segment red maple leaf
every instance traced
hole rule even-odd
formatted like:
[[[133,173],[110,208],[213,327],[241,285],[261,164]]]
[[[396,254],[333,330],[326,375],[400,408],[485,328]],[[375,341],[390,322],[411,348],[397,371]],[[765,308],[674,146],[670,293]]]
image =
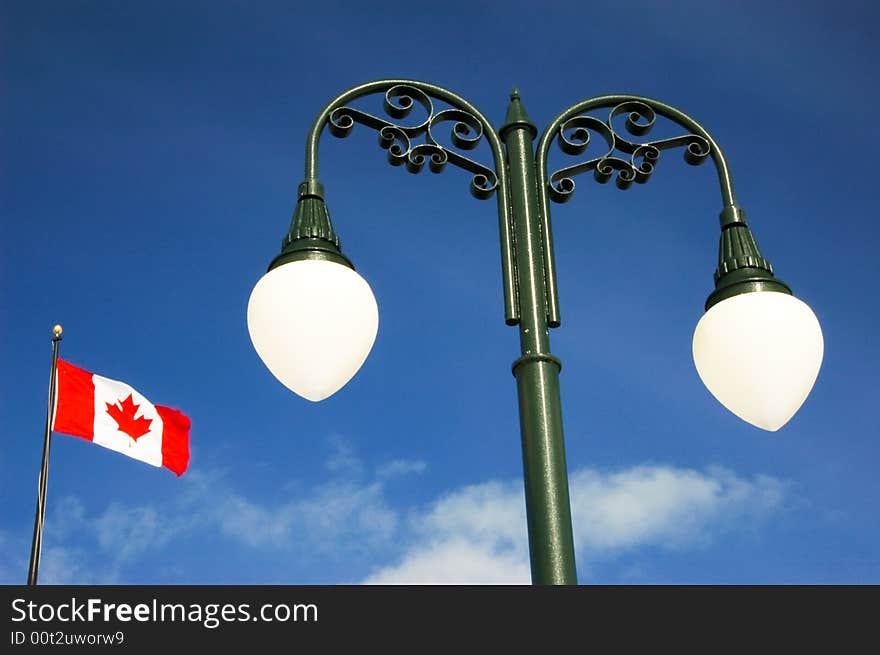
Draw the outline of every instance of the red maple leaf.
[[[133,395],[131,393],[126,399],[115,403],[105,403],[107,406],[107,413],[117,422],[119,431],[126,433],[136,441],[140,437],[149,433],[152,420],[144,417],[135,418],[135,414],[140,406],[133,402]]]

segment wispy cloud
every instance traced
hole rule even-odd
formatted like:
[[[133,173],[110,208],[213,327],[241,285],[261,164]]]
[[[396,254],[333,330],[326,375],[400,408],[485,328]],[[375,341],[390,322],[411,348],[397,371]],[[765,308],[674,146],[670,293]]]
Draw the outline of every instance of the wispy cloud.
[[[662,466],[642,466],[611,473],[588,469],[575,470],[570,479],[573,522],[578,557],[588,564],[598,558],[613,556],[640,547],[681,548],[705,544],[721,531],[759,521],[779,509],[785,494],[785,484],[769,476],[745,479],[719,467],[705,472]],[[491,482],[465,488],[436,501],[426,512],[411,519],[411,541],[407,551],[396,564],[379,568],[363,581],[369,584],[450,583],[467,584],[528,583],[529,577],[522,484]]]
[[[130,506],[114,501],[98,516],[90,516],[79,498],[68,496],[59,500],[47,518],[48,529],[44,533],[44,549],[41,555],[39,581],[44,584],[114,584],[120,582],[124,566],[144,554],[163,548],[179,531],[180,522],[166,522],[160,512],[150,505]]]
[[[351,477],[359,477],[363,471],[363,465],[354,448],[351,444],[341,437],[335,435],[329,439],[331,446],[334,450],[333,454],[325,461],[325,467],[333,473],[344,475]]]
[[[148,557],[161,554],[177,540],[190,538],[224,540],[227,549],[305,551],[312,558],[358,558],[368,584],[452,583],[471,584],[529,583],[529,568],[522,480],[490,481],[453,490],[424,505],[393,502],[384,485],[391,478],[425,471],[424,461],[394,460],[376,468],[373,479],[363,480],[364,467],[351,448],[339,442],[331,458],[336,475],[304,496],[286,497],[274,503],[260,502],[239,492],[222,473],[192,471],[183,478],[184,490],[172,503],[127,505],[114,501],[102,511],[90,514],[76,497],[60,500],[50,515],[40,581],[56,584],[125,583]],[[726,530],[750,528],[779,510],[788,493],[785,484],[769,476],[742,477],[720,467],[703,471],[665,466],[641,466],[610,472],[584,468],[571,472],[570,481],[575,543],[581,567],[639,548],[685,549],[704,546]],[[0,550],[11,553],[8,536],[0,535]],[[11,570],[0,569],[0,575],[13,583]],[[327,579],[329,583],[350,581]]]
[[[165,523],[158,510],[151,506],[127,507],[119,503],[112,503],[93,523],[97,542],[102,550],[115,553],[118,560],[123,562],[131,560],[145,551],[164,547],[172,538],[176,531],[175,526]]]
[[[0,584],[25,584],[28,570],[28,560],[25,556],[25,547],[29,548],[29,541],[26,545],[25,538],[14,538],[4,532],[0,531]]]
[[[55,545],[47,548],[42,552],[38,580],[41,585],[77,585],[118,584],[120,577],[118,562],[106,562],[102,565],[96,565],[93,553],[81,548],[69,548]]]
[[[382,480],[399,477],[411,474],[420,473],[424,472],[427,467],[426,462],[419,460],[413,460],[395,459],[376,468],[376,477]]]
[[[329,555],[345,558],[388,551],[400,526],[400,514],[389,506],[380,481],[364,482],[336,478],[311,490],[307,496],[287,497],[276,503],[259,502],[238,492],[222,472],[190,471],[181,481],[182,492],[172,501],[159,505],[112,502],[99,512],[90,511],[78,496],[59,497],[49,508],[39,575],[40,584],[116,584],[150,579],[151,573],[143,564],[158,556],[164,570],[168,568],[167,550],[178,540],[194,538],[225,549],[276,550],[305,554],[313,558]],[[30,535],[14,534],[0,530],[0,584],[21,584],[26,581]]]

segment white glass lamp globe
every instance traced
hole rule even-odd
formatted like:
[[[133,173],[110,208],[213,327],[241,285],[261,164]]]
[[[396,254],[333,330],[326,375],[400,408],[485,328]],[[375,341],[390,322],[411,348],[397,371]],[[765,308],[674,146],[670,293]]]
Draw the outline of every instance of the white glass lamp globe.
[[[346,384],[362,366],[374,343],[378,328],[378,310],[375,298],[367,282],[355,271],[341,264],[322,260],[300,260],[284,264],[267,272],[255,285],[248,304],[247,319],[250,336],[256,351],[272,374],[289,389],[306,399],[316,402],[327,398]]]
[[[824,347],[822,331],[814,313],[805,303],[791,295],[780,292],[760,291],[735,295],[712,306],[699,321],[693,337],[693,355],[698,374],[711,393],[730,411],[747,422],[768,431],[776,431],[790,420],[803,403],[814,385],[822,362]]]

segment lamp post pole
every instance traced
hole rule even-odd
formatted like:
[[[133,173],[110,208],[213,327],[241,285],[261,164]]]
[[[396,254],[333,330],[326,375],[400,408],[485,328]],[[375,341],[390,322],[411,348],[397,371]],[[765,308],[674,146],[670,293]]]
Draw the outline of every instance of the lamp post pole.
[[[637,96],[598,96],[567,108],[550,123],[535,146],[538,130],[528,117],[518,91],[512,92],[505,122],[497,132],[482,113],[461,96],[433,84],[409,80],[382,80],[351,88],[332,100],[315,119],[306,143],[305,172],[291,226],[267,272],[254,288],[248,307],[248,325],[255,348],[272,373],[290,389],[312,401],[322,400],[342,387],[359,369],[372,346],[378,323],[375,298],[346,255],[332,226],[318,175],[318,142],[326,126],[335,137],[347,137],[356,123],[377,131],[390,163],[416,174],[426,166],[436,174],[450,164],[472,173],[471,192],[478,200],[497,195],[505,323],[519,328],[521,355],[511,366],[517,382],[532,581],[536,584],[577,584],[559,386],[560,360],[550,352],[549,328],[560,326],[549,201],[565,202],[573,195],[573,176],[590,171],[603,184],[616,175],[615,184],[622,189],[649,181],[662,150],[683,148],[685,161],[696,166],[711,156],[718,172],[722,198],[720,255],[714,288],[694,337],[694,356],[699,374],[714,395],[737,415],[764,429],[776,430],[790,418],[809,393],[822,361],[822,336],[814,315],[775,275],[761,254],[735,198],[725,158],[708,132],[688,115],[664,103]],[[548,175],[548,147],[555,141],[567,155],[580,156],[588,149],[591,134],[598,134],[608,149]],[[658,113],[688,131],[680,136],[651,141],[642,139],[651,129]],[[384,93],[384,116],[373,115],[349,104],[360,97]],[[465,156],[485,138],[495,162],[490,166]],[[349,340],[320,320],[332,315],[357,334]],[[615,118],[625,116],[627,137],[615,129]],[[443,124],[453,124],[446,140],[437,138]],[[588,112],[611,109],[604,122]],[[729,303],[747,296],[760,302]],[[768,351],[772,370],[763,370]],[[333,357],[315,358],[323,349]],[[717,304],[727,306],[720,312],[710,311]],[[435,110],[435,100],[450,107]]]
[[[514,90],[500,135],[505,144],[510,180],[510,199],[513,217],[520,316],[519,327],[521,355],[512,366],[517,382],[532,580],[536,584],[577,584],[558,377],[562,364],[550,351],[544,259],[544,241],[542,237],[533,143],[538,131],[528,118],[518,92]]]

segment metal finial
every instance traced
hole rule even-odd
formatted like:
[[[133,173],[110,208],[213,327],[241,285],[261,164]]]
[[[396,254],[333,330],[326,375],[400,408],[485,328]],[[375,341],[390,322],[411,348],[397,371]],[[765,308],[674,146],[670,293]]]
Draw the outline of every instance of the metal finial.
[[[521,99],[519,90],[517,87],[513,87],[513,88],[510,94],[510,100],[517,100]]]
[[[52,329],[53,333],[56,337],[61,335],[63,331],[63,327],[59,324],[55,324]]]

